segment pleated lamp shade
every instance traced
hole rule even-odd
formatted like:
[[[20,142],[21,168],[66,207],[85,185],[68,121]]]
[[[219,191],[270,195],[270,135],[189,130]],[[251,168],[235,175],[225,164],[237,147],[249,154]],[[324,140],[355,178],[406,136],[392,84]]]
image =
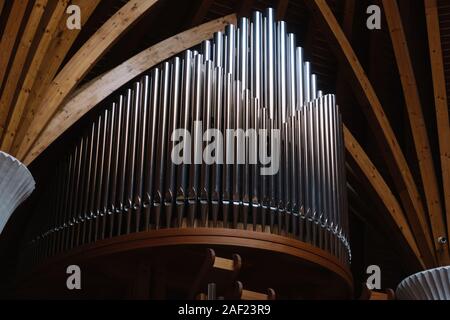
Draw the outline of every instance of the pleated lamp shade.
[[[4,152],[0,151],[0,235],[2,231],[11,215],[18,206],[31,194],[35,187],[35,182],[27,167],[18,160]]]
[[[421,272],[413,275],[403,280],[397,288],[396,295],[399,300],[450,300],[450,266],[446,266]]]

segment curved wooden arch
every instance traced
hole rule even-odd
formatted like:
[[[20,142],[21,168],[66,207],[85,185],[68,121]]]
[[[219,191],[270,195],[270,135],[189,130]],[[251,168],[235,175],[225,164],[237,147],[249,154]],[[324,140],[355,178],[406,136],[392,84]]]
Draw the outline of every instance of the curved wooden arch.
[[[38,27],[46,9],[48,0],[37,0],[31,12],[19,44],[11,67],[7,78],[5,73],[0,72],[0,88],[2,87],[2,81],[1,79],[6,78],[5,85],[0,97],[0,109],[1,117],[0,124],[4,123],[6,128],[6,117],[9,113],[11,109],[11,104],[21,75],[25,66],[25,63],[35,36],[38,32]],[[0,132],[0,142],[2,139],[2,132]]]
[[[46,63],[42,65],[36,77],[36,80],[30,94],[28,101],[29,108],[23,114],[16,132],[13,143],[10,150],[10,154],[16,154],[25,135],[28,128],[33,120],[36,110],[41,104],[44,95],[47,89],[56,75],[73,44],[83,28],[101,1],[102,0],[72,0],[70,4],[79,6],[82,13],[81,29],[68,29],[65,17],[60,20],[58,28],[47,52],[44,59]]]
[[[44,62],[45,55],[50,45],[53,36],[58,28],[59,22],[63,16],[70,0],[65,0],[61,1],[58,1],[47,24],[34,54],[32,60],[28,69],[17,99],[15,103],[11,104],[14,90],[9,89],[9,93],[8,101],[1,101],[1,108],[12,108],[12,114],[2,140],[1,149],[8,152],[12,144],[22,116],[28,105],[28,100],[32,89],[36,80],[36,76],[41,66]],[[36,12],[41,4],[34,6],[34,12]]]
[[[75,88],[96,63],[132,25],[136,22],[156,4],[159,0],[130,0],[121,8],[96,31],[71,59],[58,74],[46,91],[43,99],[41,105],[46,107],[39,107],[33,120],[21,144],[17,154],[18,158],[23,159],[39,136],[42,131],[51,119],[62,103]]]
[[[24,163],[29,164],[40,154],[57,138],[85,114],[104,99],[129,81],[138,76],[150,68],[173,56],[206,40],[211,38],[215,32],[223,30],[226,25],[236,23],[236,15],[232,14],[209,22],[176,35],[165,40],[151,47],[140,53],[118,66],[93,80],[84,86],[73,95],[71,99],[64,104],[57,112],[45,128],[24,159]]]

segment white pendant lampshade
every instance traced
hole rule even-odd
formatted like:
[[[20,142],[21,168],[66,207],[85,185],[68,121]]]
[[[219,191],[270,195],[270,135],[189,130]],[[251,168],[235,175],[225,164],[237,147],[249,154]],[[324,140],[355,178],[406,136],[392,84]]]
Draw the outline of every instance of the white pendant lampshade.
[[[27,167],[18,160],[4,152],[0,151],[0,234],[14,210],[31,194],[35,187],[35,182]]]
[[[401,282],[396,291],[396,295],[399,300],[450,300],[450,266],[428,270],[412,275]]]

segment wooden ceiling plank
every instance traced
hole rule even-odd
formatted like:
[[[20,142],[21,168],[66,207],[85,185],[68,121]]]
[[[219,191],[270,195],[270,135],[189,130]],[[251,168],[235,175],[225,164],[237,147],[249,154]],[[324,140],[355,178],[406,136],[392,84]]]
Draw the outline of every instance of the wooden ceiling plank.
[[[448,244],[439,243],[439,237],[447,238],[438,184],[427,131],[413,65],[411,58],[400,11],[398,6],[397,1],[387,0],[383,0],[382,2],[393,46],[400,77],[412,134],[414,142],[428,210],[428,214],[434,241],[438,262],[442,265],[446,265],[450,264],[450,258],[448,248]]]
[[[178,34],[148,48],[115,68],[96,78],[85,85],[72,95],[70,99],[61,107],[46,127],[28,155],[24,160],[25,163],[29,164],[55,140],[85,114],[102,101],[125,84],[163,61],[212,37],[215,32],[224,30],[225,26],[229,24],[236,24],[237,20],[236,15],[232,14],[209,22]]]
[[[353,161],[364,174],[366,179],[381,201],[389,213],[392,220],[408,244],[417,259],[424,269],[427,267],[422,256],[400,205],[387,184],[375,166],[354,137],[348,129],[344,125],[344,140],[347,153]],[[432,265],[427,266],[432,268]]]
[[[438,135],[439,139],[440,155],[443,185],[443,190],[447,224],[447,236],[450,236],[450,138],[450,129],[448,107],[448,101],[446,87],[446,83],[444,71],[440,29],[439,28],[439,17],[438,13],[437,0],[424,0],[427,25],[429,46],[435,102]]]
[[[408,218],[418,245],[424,258],[429,266],[431,261],[436,262],[434,248],[421,198],[408,165],[381,104],[358,58],[336,19],[326,0],[315,0],[305,2],[320,21],[323,30],[328,38],[331,46],[342,66],[348,69],[349,80],[354,93],[366,116],[383,154]]]
[[[24,66],[37,31],[42,17],[46,8],[48,0],[37,0],[33,7],[32,11],[28,20],[18,47],[2,93],[0,97],[0,109],[4,110],[5,114],[9,114],[11,110],[10,109],[16,90],[18,84],[23,71]],[[0,135],[0,141],[2,141],[2,137]]]
[[[13,106],[3,105],[0,108],[14,108],[10,110],[12,114],[8,122],[7,128],[4,133],[1,148],[4,151],[9,152],[11,146],[15,135],[18,128],[19,122],[27,105],[29,95],[36,79],[37,74],[44,60],[45,55],[49,47],[51,41],[57,29],[60,20],[64,14],[69,0],[58,1],[54,9],[47,25],[40,40],[29,67],[26,71],[26,75],[16,102]]]
[[[77,29],[71,30],[66,27],[66,19],[64,16],[59,23],[58,31],[52,41],[44,59],[45,63],[38,72],[37,78],[31,91],[28,104],[28,111],[23,115],[11,149],[11,154],[16,154],[25,135],[27,130],[31,123],[37,110],[41,103],[45,92],[54,78],[81,30]],[[83,27],[89,19],[101,0],[73,0],[71,4],[79,6],[82,13],[81,20],[81,26]]]
[[[0,43],[0,88],[2,87],[3,81],[6,74],[8,64],[10,59],[23,17],[27,8],[28,2],[27,0],[18,0],[14,2],[7,21]],[[5,108],[0,108],[0,139],[3,133],[8,116],[8,112]]]
[[[108,51],[129,28],[148,12],[158,0],[130,0],[99,28],[70,60],[58,74],[47,89],[41,104],[44,108],[39,107],[31,124],[30,125],[17,153],[17,158],[24,159],[33,144],[63,102],[82,80],[103,55],[107,53]]]

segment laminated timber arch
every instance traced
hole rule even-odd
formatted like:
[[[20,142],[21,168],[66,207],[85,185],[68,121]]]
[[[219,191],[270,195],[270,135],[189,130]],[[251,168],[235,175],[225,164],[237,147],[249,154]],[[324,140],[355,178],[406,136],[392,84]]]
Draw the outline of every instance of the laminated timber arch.
[[[157,44],[140,53],[111,70],[93,80],[84,86],[73,95],[57,112],[47,125],[27,156],[23,159],[25,163],[29,164],[53,142],[57,138],[86,113],[108,96],[125,84],[145,71],[154,66],[171,57],[212,37],[215,32],[223,30],[226,24],[236,24],[236,16],[233,14],[228,16],[214,20],[176,35]]]
[[[99,29],[82,47],[72,58],[55,78],[47,89],[41,104],[46,108],[40,107],[28,129],[17,153],[18,158],[23,158],[27,153],[42,131],[45,126],[55,113],[63,101],[74,89],[93,66],[124,33],[140,18],[153,7],[157,0],[130,0]]]

